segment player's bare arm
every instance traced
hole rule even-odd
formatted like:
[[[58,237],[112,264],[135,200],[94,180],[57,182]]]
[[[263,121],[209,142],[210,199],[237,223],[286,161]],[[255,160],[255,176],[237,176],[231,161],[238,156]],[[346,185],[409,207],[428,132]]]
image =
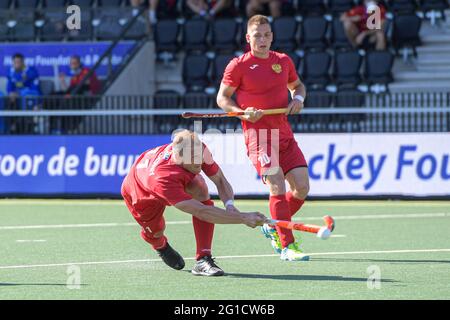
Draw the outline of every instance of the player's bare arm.
[[[297,79],[296,81],[289,83],[287,87],[290,91],[292,99],[288,106],[286,114],[296,114],[300,113],[304,106],[304,100],[306,96],[306,89],[304,85],[300,80],[301,79]]]
[[[220,198],[224,204],[227,211],[234,211],[238,213],[239,213],[239,211],[234,205],[234,192],[231,185],[226,178],[223,173],[221,169],[219,169],[219,171],[213,176],[209,177],[210,180],[215,184],[218,191],[218,194]]]
[[[221,83],[217,97],[217,103],[220,108],[226,112],[242,112],[242,109],[238,106],[236,102],[232,97],[237,88]],[[259,120],[263,115],[263,111],[252,107],[245,110],[250,113],[247,115],[238,117],[242,120],[248,121],[253,123]]]
[[[241,213],[226,211],[217,207],[205,205],[197,200],[193,199],[190,200],[182,201],[174,205],[176,208],[184,212],[191,214],[204,221],[216,224],[244,224],[252,228],[258,226],[262,226],[266,220],[266,218],[262,213],[256,212],[243,212]]]

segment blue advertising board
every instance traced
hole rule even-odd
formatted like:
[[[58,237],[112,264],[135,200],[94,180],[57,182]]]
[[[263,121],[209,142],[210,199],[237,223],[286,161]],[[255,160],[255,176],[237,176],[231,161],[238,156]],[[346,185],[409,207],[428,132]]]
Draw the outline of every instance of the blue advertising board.
[[[80,56],[85,66],[92,67],[109,47],[112,42],[97,42],[93,43],[89,42],[45,43],[14,43],[0,44],[0,76],[6,76],[10,69],[12,64],[12,56],[16,53],[22,53],[25,57],[25,64],[29,66],[35,66],[41,77],[52,77],[56,75],[60,72],[68,73],[70,56],[75,54]],[[118,43],[113,52],[111,60],[113,67],[119,65],[124,57],[135,45],[135,41],[123,41]],[[97,75],[101,77],[107,75],[108,68],[107,61],[103,61],[101,66],[97,69]]]
[[[120,194],[120,187],[124,177],[138,155],[148,149],[170,142],[170,136],[156,136],[70,136],[28,136],[0,137],[0,194],[24,194],[37,195],[60,194]]]

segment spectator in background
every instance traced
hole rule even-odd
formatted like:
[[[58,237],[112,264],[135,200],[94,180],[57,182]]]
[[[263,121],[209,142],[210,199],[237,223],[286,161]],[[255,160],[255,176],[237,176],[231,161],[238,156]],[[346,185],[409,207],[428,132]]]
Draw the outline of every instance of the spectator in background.
[[[31,99],[30,102],[25,103],[25,98],[31,96],[41,96],[39,85],[39,74],[35,67],[27,67],[24,62],[25,60],[23,55],[17,52],[13,57],[13,65],[7,77],[7,93],[9,97],[9,103],[12,108],[10,109],[33,109],[35,100]]]
[[[7,105],[7,109],[14,110],[30,110],[37,109],[41,102],[41,93],[39,85],[39,75],[37,69],[32,66],[26,66],[24,56],[19,53],[14,54],[12,59],[13,65],[7,77],[7,93],[8,97]],[[9,118],[6,125],[7,129],[10,133],[33,133],[35,125],[33,118],[28,117],[26,118]]]
[[[268,6],[270,14],[271,17],[275,18],[281,16],[281,12],[282,2],[281,0],[248,0],[246,8],[246,13],[249,18],[257,14],[263,14],[266,6]]]
[[[66,76],[63,72],[59,75],[60,79],[60,83],[61,91],[66,94],[70,94],[73,89],[79,85],[85,76],[89,73],[90,69],[82,65],[81,58],[77,55],[73,55],[70,59],[70,73],[71,77],[69,86],[67,85]],[[91,76],[83,85],[77,93],[77,95],[98,95],[101,89],[101,85],[94,71],[94,73]]]
[[[229,16],[233,14],[233,0],[187,0],[186,4],[189,12],[188,14],[193,16],[197,15],[202,17],[211,18],[222,16]]]
[[[370,0],[364,0],[363,4],[353,8],[347,12],[342,14],[341,19],[347,36],[352,45],[356,48],[361,47],[366,49],[374,45],[376,50],[386,50],[385,24],[386,10],[383,5],[379,4],[378,1]],[[381,19],[381,29],[370,30],[367,23],[370,16],[369,12],[373,12],[377,7],[380,9]]]
[[[61,91],[57,94],[64,95],[64,99],[59,99],[55,108],[60,109],[85,109],[92,108],[95,104],[95,96],[101,93],[101,84],[96,75],[95,72],[87,79],[76,93],[76,96],[72,96],[74,90],[82,81],[89,72],[89,68],[82,65],[81,58],[77,55],[73,55],[70,59],[70,75],[71,77],[69,85],[66,79],[66,75],[62,73],[59,75]],[[76,116],[72,117],[53,118],[51,121],[52,133],[71,133],[77,129],[83,118],[81,117]]]
[[[165,18],[169,18],[174,19],[178,17],[177,6],[177,0],[149,0],[149,19],[151,24],[156,24],[157,19]]]

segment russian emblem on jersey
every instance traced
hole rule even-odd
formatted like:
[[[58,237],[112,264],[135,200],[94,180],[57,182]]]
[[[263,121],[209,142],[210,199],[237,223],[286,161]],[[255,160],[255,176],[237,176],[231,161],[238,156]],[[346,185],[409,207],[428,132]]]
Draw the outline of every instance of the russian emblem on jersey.
[[[272,65],[272,69],[275,73],[279,73],[278,74],[282,72],[282,68],[280,64],[274,64]]]

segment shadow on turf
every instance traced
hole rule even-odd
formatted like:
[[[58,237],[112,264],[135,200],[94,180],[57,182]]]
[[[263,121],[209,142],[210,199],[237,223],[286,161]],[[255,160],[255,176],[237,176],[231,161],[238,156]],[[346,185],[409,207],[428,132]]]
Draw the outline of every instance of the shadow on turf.
[[[314,261],[325,262],[371,262],[369,263],[377,262],[398,263],[441,263],[446,264],[444,263],[450,264],[450,260],[413,260],[407,259],[403,260],[395,259],[364,259],[358,258],[354,259],[350,258],[320,258],[314,257]]]
[[[292,281],[292,280],[299,281],[339,281],[360,282],[367,282],[367,278],[346,277],[340,276],[303,275],[281,275],[259,274],[255,274],[233,273],[226,273],[225,276],[240,278],[257,279],[283,280],[287,280]],[[381,282],[386,282],[393,283],[398,281],[390,279],[381,279]]]
[[[62,284],[63,283],[0,283],[0,287],[5,286],[62,286],[66,287],[67,285],[66,283]],[[80,286],[87,286],[87,284],[80,284]]]

